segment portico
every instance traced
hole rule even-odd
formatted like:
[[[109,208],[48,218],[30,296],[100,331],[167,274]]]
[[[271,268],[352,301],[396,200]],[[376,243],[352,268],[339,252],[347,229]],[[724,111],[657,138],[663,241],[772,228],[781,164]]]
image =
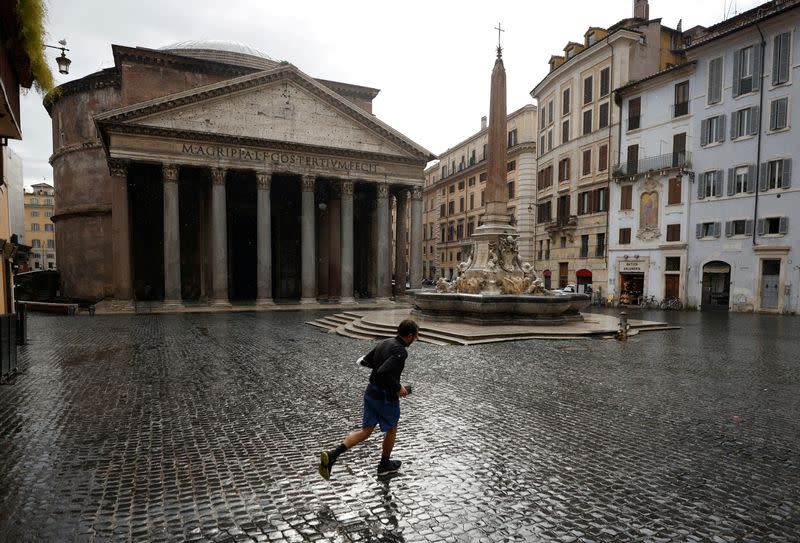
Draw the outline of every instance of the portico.
[[[404,287],[408,265],[411,287],[421,286],[422,227],[421,192],[423,167],[432,155],[288,64],[267,72],[261,72],[171,96],[134,107],[119,108],[95,117],[114,182],[111,203],[114,302],[125,306],[133,300],[162,301],[165,308],[179,308],[188,302],[222,306],[241,301],[267,307],[281,300],[306,304],[329,301],[347,304],[366,299],[388,300],[392,293],[391,278]],[[264,114],[272,110],[276,95],[284,97],[276,118]],[[410,262],[406,263],[405,242],[408,227],[411,232]],[[411,203],[411,224],[406,226],[405,209]],[[392,206],[397,206],[397,224],[392,228]],[[391,255],[393,230],[396,236],[397,254]]]

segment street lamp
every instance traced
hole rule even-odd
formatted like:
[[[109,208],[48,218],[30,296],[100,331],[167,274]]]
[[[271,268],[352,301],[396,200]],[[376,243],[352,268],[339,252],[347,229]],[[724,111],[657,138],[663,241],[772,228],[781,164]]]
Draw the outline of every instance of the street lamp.
[[[69,74],[69,67],[71,63],[70,59],[66,57],[65,52],[69,50],[69,49],[65,47],[67,43],[65,39],[57,41],[61,46],[55,46],[44,44],[43,46],[46,48],[50,48],[57,49],[61,50],[61,55],[58,57],[56,57],[56,61],[61,74]]]

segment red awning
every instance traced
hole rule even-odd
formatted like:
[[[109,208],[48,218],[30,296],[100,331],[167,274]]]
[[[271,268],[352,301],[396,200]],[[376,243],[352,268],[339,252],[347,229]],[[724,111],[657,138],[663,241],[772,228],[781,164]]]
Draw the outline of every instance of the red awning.
[[[592,272],[589,270],[585,269],[581,269],[576,272],[576,276],[579,277],[592,277]]]

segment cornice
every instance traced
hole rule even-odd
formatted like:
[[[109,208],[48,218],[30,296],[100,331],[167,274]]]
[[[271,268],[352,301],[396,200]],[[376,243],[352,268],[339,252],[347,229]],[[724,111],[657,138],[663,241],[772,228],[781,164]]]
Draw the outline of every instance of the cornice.
[[[44,97],[43,104],[50,115],[52,107],[63,98],[82,92],[93,90],[97,90],[110,87],[121,87],[121,78],[118,72],[114,69],[108,69],[91,74],[80,79],[68,82],[58,86],[55,90]]]
[[[82,217],[101,216],[111,215],[111,204],[87,204],[85,205],[81,205],[66,207],[59,210],[59,212],[51,217],[52,222],[56,223],[60,221],[70,219]]]
[[[259,69],[209,60],[179,55],[173,52],[163,51],[140,47],[130,47],[118,45],[111,45],[117,70],[123,61],[131,61],[141,64],[163,66],[167,66],[183,70],[230,75],[234,77],[257,72]]]
[[[92,141],[88,141],[63,147],[58,150],[51,155],[48,161],[53,166],[54,161],[63,156],[69,154],[76,152],[94,149],[102,149],[103,145],[99,138]]]
[[[108,133],[141,135],[181,140],[188,142],[203,142],[265,148],[284,151],[293,151],[311,154],[332,154],[372,161],[414,165],[426,164],[428,159],[422,158],[406,157],[341,148],[334,148],[276,140],[270,140],[240,136],[150,126],[134,124],[103,122],[104,132]]]

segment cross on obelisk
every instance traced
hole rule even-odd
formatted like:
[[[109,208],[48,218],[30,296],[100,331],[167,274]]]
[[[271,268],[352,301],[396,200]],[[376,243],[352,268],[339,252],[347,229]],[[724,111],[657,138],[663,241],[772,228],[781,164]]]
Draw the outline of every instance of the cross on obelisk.
[[[501,32],[504,32],[505,30],[501,28],[501,23],[498,23],[498,27],[495,27],[496,30],[498,30],[498,42],[497,51],[498,57],[500,57],[502,53],[501,40]]]

